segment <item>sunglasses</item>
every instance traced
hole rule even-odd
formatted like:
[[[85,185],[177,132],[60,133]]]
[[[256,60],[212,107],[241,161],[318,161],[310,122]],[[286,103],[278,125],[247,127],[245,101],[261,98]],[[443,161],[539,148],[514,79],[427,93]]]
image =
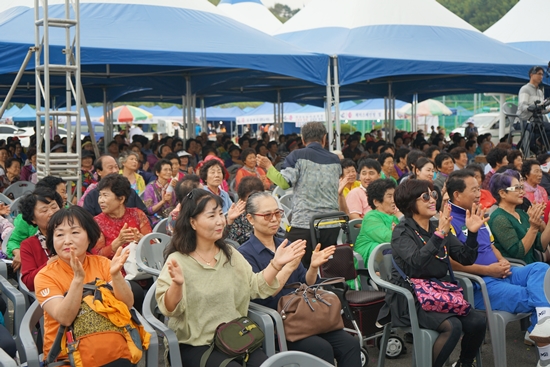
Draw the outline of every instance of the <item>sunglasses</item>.
[[[435,191],[431,191],[423,193],[418,199],[420,199],[424,201],[425,202],[429,202],[433,197],[434,201],[438,199],[438,195],[437,191],[433,190]]]
[[[504,190],[512,192],[519,191],[523,191],[524,189],[524,185],[518,185],[514,186],[508,187]]]
[[[276,219],[281,219],[282,215],[284,214],[284,210],[282,209],[277,209],[279,210],[269,213],[265,214],[255,213],[250,213],[253,215],[259,216],[264,218],[264,220],[268,222],[271,221],[274,216],[275,216]]]

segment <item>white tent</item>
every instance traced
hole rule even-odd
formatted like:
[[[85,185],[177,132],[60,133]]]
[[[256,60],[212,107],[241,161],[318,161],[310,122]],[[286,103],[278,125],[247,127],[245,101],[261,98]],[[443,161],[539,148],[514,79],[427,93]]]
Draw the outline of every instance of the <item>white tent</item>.
[[[260,0],[222,0],[218,5],[218,9],[224,14],[233,19],[270,35],[274,34],[282,25],[282,24]]]
[[[550,34],[546,30],[545,25],[550,17],[550,9],[548,0],[520,0],[515,6],[496,23],[484,32],[484,34],[495,39],[542,58],[545,60],[550,60]]]

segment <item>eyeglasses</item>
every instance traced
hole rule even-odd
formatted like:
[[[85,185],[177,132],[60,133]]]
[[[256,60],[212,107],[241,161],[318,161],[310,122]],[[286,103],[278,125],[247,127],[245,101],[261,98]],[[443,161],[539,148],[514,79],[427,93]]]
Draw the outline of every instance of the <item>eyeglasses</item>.
[[[272,220],[272,219],[274,215],[276,219],[280,219],[284,213],[284,210],[282,209],[278,209],[278,210],[273,212],[264,214],[256,213],[250,213],[253,215],[259,216],[264,218],[264,220],[268,222]]]
[[[435,201],[436,200],[438,199],[438,195],[437,191],[433,190],[435,191],[431,191],[423,193],[418,199],[420,199],[424,201],[425,202],[429,202],[432,197]]]
[[[508,187],[504,190],[512,192],[519,191],[523,191],[524,189],[524,185],[518,185],[514,186]]]

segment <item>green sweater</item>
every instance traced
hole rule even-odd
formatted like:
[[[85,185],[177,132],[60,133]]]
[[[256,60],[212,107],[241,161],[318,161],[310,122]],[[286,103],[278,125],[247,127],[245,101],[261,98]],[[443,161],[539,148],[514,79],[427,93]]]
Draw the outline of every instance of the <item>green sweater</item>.
[[[505,257],[520,259],[529,264],[537,261],[534,249],[543,251],[540,236],[539,232],[533,245],[526,253],[522,240],[530,227],[529,217],[525,211],[518,209],[515,210],[520,216],[520,221],[510,214],[501,208],[497,208],[491,215],[488,223],[494,238],[494,245],[502,254]]]
[[[361,255],[364,261],[365,268],[368,268],[368,260],[371,253],[375,247],[383,243],[391,242],[394,225],[399,224],[399,219],[394,215],[389,215],[377,210],[371,210],[364,216],[359,234],[354,245],[354,250]]]
[[[261,298],[266,298],[273,295],[279,287],[279,281],[275,279],[273,287],[269,286],[263,276],[263,272],[254,273],[250,264],[238,251],[232,250],[231,260],[229,264],[222,250],[215,257],[217,261],[214,267],[201,264],[192,257],[176,252],[169,255],[167,261],[176,260],[184,274],[183,295],[181,300],[172,312],[168,312],[165,306],[164,297],[171,283],[171,278],[165,264],[157,281],[156,297],[161,313],[169,317],[168,326],[176,333],[179,343],[188,344],[194,346],[204,346],[211,343],[217,326],[221,323],[230,321],[239,317],[247,315],[250,299]]]
[[[7,254],[6,254],[9,258],[13,258],[13,250],[20,249],[21,242],[37,233],[37,227],[29,224],[23,219],[21,214],[18,214],[14,221],[14,229],[9,239],[7,246]]]

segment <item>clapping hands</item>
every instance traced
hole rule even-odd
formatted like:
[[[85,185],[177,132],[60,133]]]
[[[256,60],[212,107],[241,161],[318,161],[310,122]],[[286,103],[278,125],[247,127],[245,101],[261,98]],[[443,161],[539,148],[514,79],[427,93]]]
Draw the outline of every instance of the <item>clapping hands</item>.
[[[465,223],[467,228],[469,232],[477,233],[478,231],[484,223],[485,209],[481,205],[473,203],[471,211],[466,209],[466,214]]]

